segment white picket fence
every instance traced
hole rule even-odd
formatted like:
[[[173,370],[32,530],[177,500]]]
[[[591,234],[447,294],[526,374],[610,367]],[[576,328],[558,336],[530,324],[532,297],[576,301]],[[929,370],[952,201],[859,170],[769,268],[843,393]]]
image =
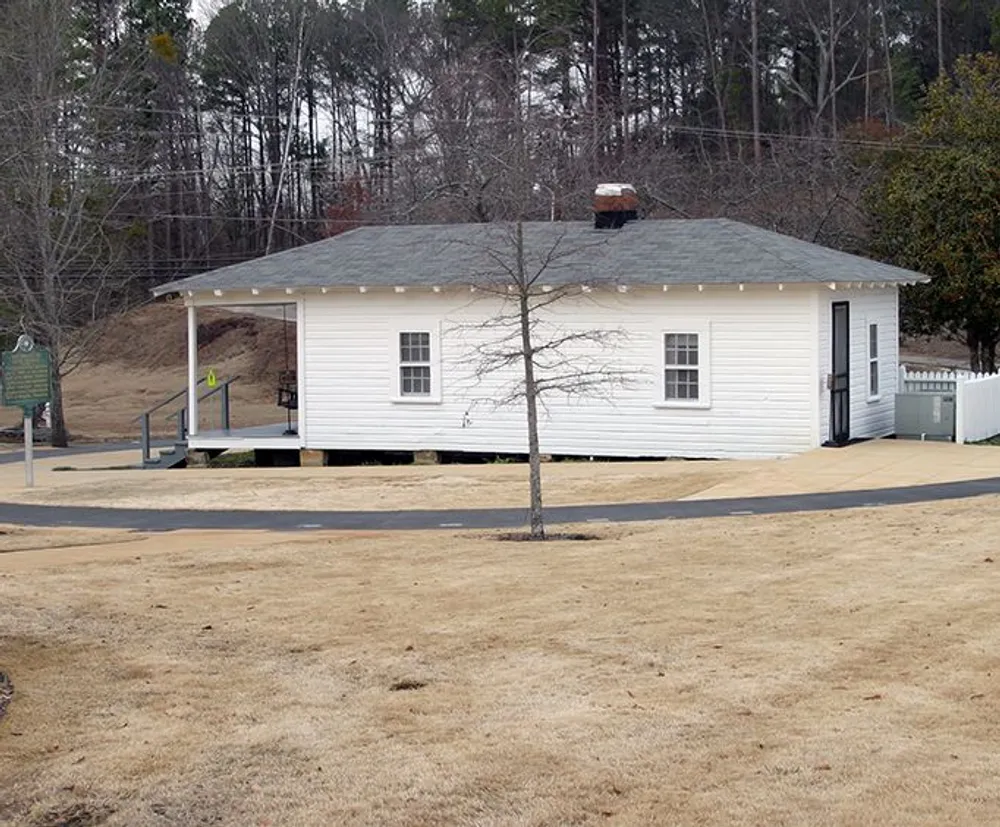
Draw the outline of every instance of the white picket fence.
[[[899,370],[898,391],[906,393],[938,392],[955,393],[955,441],[960,443],[981,441],[1000,434],[1000,374],[982,374],[963,370],[941,371],[909,371],[902,365]]]

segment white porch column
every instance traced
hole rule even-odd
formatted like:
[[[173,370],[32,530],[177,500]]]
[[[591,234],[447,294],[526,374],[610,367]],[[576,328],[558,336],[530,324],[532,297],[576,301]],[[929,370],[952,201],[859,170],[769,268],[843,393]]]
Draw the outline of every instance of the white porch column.
[[[192,304],[187,307],[188,333],[188,408],[187,412],[188,436],[196,436],[198,432],[199,415],[198,410],[198,375],[199,371],[198,364],[198,344],[196,307]]]
[[[299,298],[296,303],[296,364],[297,392],[296,429],[301,446],[305,447],[307,443],[306,424],[306,408],[307,400],[305,383],[306,373],[305,342],[305,298]]]

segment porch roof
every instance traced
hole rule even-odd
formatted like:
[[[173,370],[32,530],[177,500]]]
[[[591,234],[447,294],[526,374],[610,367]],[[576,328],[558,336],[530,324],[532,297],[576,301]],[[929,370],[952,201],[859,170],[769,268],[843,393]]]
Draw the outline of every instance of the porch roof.
[[[539,283],[644,285],[768,283],[912,283],[930,280],[924,275],[728,219],[698,219],[694,220],[639,220],[616,230],[596,230],[590,222],[530,222],[523,224],[525,263],[529,274],[541,273]],[[326,287],[460,286],[508,282],[515,263],[514,224],[405,225],[367,226],[324,240],[162,285],[152,290],[155,296],[186,292],[319,288]]]

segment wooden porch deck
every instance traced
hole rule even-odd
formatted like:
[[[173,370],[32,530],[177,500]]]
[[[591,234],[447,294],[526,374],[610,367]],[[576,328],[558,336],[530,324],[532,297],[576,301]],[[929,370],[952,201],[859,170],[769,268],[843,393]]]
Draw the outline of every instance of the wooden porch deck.
[[[188,436],[188,447],[192,450],[240,449],[245,450],[263,449],[298,450],[303,442],[298,434],[285,434],[287,423],[280,423],[227,430],[211,430],[202,432],[195,436]]]

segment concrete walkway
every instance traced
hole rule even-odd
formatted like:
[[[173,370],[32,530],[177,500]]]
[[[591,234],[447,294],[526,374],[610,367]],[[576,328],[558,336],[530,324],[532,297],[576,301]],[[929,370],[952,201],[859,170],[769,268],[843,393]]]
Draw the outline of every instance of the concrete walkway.
[[[732,479],[690,495],[687,499],[708,499],[762,495],[782,495],[887,488],[973,480],[1000,476],[1000,446],[974,445],[957,445],[953,443],[887,439],[860,443],[842,448],[823,448],[784,460],[758,464],[753,472],[743,475],[734,475]]]

